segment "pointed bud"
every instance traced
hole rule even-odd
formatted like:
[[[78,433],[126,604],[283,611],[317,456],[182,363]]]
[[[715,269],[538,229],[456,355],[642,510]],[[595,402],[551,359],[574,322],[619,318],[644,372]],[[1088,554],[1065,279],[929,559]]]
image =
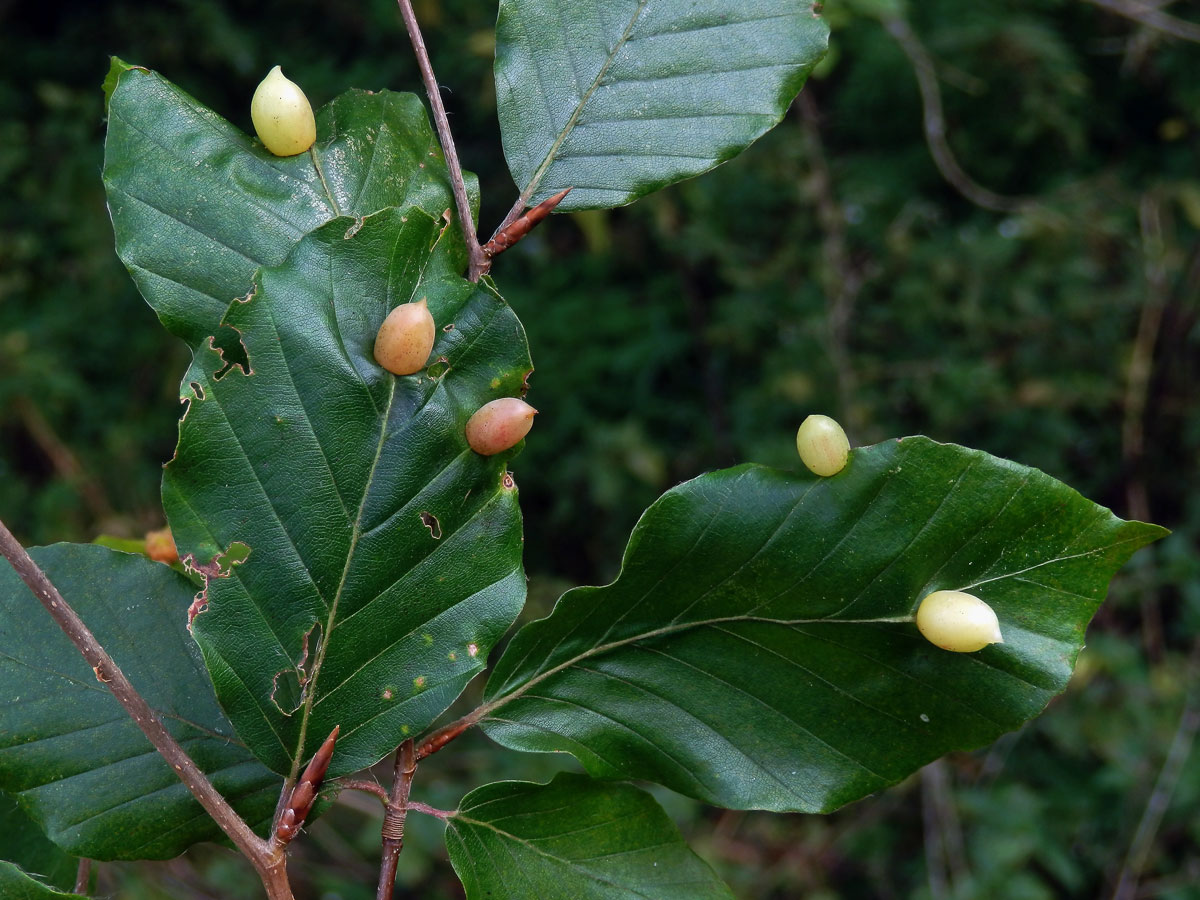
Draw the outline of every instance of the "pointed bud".
[[[797,447],[801,460],[808,469],[819,476],[826,477],[834,475],[841,471],[847,463],[850,446],[844,431],[834,419],[823,415],[810,415],[804,421],[798,430],[796,439]]]
[[[275,834],[278,840],[286,843],[293,839],[299,831],[314,802],[330,763],[341,726],[336,726],[315,754],[305,769],[288,799],[287,805],[281,814],[276,826]]]
[[[996,613],[988,604],[973,595],[958,591],[943,590],[931,593],[923,599],[917,611],[916,622],[918,629],[925,638],[937,646],[950,651],[966,653],[977,651],[990,644],[1003,642]]]
[[[299,86],[285,77],[279,66],[275,66],[258,86],[252,98],[251,116],[256,132],[268,150],[276,156],[293,156],[307,151],[316,139],[315,118],[309,101]]]
[[[435,341],[435,322],[427,307],[426,299],[422,298],[419,302],[402,304],[391,311],[384,321],[377,335],[374,346],[375,359],[384,368],[396,375],[411,375],[425,368]]]
[[[510,397],[495,400],[486,404],[474,413],[466,425],[466,438],[472,450],[484,456],[494,455],[512,447],[522,440],[530,430],[537,410],[522,400]]]

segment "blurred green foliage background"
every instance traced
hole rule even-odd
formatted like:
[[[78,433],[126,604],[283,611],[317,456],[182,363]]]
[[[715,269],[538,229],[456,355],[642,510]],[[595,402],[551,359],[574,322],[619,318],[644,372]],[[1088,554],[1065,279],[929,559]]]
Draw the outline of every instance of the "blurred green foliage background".
[[[1073,685],[1046,715],[988,749],[947,758],[893,789],[826,818],[721,812],[663,793],[660,797],[696,847],[745,898],[1012,898],[1200,898],[1200,754],[1187,755],[1200,718],[1197,637],[1200,632],[1200,390],[1200,43],[1174,38],[1083,0],[924,2],[854,0],[825,7],[834,30],[831,53],[784,123],[731,164],[623,209],[555,218],[497,261],[493,274],[526,325],[537,369],[529,399],[542,411],[524,454],[514,462],[526,519],[531,618],[544,615],[564,586],[610,580],[639,512],[673,483],[745,459],[793,467],[795,426],[811,411],[835,415],[859,444],[919,432],[1039,467],[1119,512],[1174,528],[1172,537],[1134,558],[1096,619]],[[141,534],[162,524],[158,465],[172,455],[185,348],[160,329],[116,259],[99,176],[104,130],[100,85],[110,52],[159,71],[248,131],[252,88],[277,62],[319,105],[348,87],[420,89],[394,3],[216,0],[0,2],[0,515],[27,544]],[[485,238],[516,196],[500,151],[491,73],[495,4],[478,0],[417,1],[465,165],[481,175]],[[298,898],[372,898],[380,816],[361,794],[340,801],[297,847]],[[99,867],[99,893],[124,898],[257,897],[250,871],[228,851],[204,847],[168,865]],[[414,798],[451,808],[468,789],[503,776],[543,780],[566,762],[501,752],[473,735],[421,767]],[[401,867],[405,898],[460,897],[434,822],[415,817]],[[947,149],[962,169],[935,165],[917,78],[922,71],[939,91]],[[1165,4],[1163,11],[1200,21],[1195,3]]]

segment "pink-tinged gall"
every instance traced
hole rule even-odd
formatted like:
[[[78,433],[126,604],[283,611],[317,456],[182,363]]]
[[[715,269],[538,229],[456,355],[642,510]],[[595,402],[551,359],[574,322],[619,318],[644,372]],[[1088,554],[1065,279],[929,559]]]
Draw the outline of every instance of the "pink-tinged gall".
[[[484,456],[494,455],[512,447],[522,440],[530,430],[537,410],[521,399],[508,397],[495,400],[484,405],[472,415],[466,426],[466,438],[471,449]]]

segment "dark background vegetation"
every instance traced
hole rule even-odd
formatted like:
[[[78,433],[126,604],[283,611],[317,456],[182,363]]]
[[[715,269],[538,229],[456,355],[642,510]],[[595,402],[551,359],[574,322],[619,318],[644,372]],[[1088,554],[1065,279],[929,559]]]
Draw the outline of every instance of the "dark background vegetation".
[[[556,218],[498,261],[493,274],[526,325],[537,368],[529,398],[542,411],[525,453],[513,463],[525,509],[532,617],[544,615],[563,586],[611,579],[639,512],[667,487],[706,470],[745,460],[795,466],[794,429],[810,411],[836,415],[858,444],[919,432],[1040,467],[1117,512],[1170,526],[1175,534],[1133,560],[1097,617],[1073,684],[1042,718],[979,753],[954,755],[890,790],[826,818],[715,811],[664,793],[661,797],[696,847],[745,898],[1170,898],[1200,898],[1200,764],[1185,755],[1198,721],[1196,634],[1200,633],[1200,508],[1195,477],[1200,454],[1200,44],[1169,37],[1083,0],[929,0],[895,20],[890,2],[828,3],[834,49],[784,123],[731,164],[623,209]],[[104,129],[100,87],[110,53],[158,70],[247,131],[250,93],[276,62],[320,105],[349,86],[417,90],[420,82],[391,0],[0,2],[0,514],[27,544],[135,535],[162,525],[158,466],[172,454],[185,349],[160,329],[116,259],[99,176]],[[465,163],[482,177],[485,237],[516,196],[501,155],[490,68],[495,4],[481,0],[418,1]],[[379,814],[358,794],[333,809],[298,846],[299,897],[372,898]],[[123,898],[257,897],[253,876],[232,853],[209,847],[164,866],[101,865],[100,892]],[[413,797],[451,808],[468,789],[503,776],[545,779],[560,761],[500,752],[475,735],[423,765]],[[431,820],[413,822],[401,870],[408,898],[460,897]],[[949,146],[968,177],[938,172],[925,136],[916,71],[927,54],[941,90]],[[1196,3],[1153,4],[1197,21]]]

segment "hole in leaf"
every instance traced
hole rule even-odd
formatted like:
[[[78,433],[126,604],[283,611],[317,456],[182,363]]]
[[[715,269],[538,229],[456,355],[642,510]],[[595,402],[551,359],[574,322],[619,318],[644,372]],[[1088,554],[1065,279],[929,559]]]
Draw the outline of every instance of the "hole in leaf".
[[[435,362],[430,365],[427,370],[429,377],[435,380],[444,376],[450,369],[449,360],[444,356],[438,358]]]
[[[440,540],[442,533],[440,523],[436,516],[428,512],[423,511],[419,514],[422,522],[429,531],[433,540]]]
[[[314,653],[320,638],[320,624],[315,622],[303,636],[300,654],[294,665],[275,673],[270,699],[283,715],[289,716],[295,713],[304,703],[305,691],[309,678],[307,666],[311,648]]]
[[[241,369],[242,374],[247,376],[253,373],[245,346],[241,339],[241,332],[231,326],[223,325],[209,339],[210,348],[220,355],[224,364],[214,375],[214,380],[218,381],[224,378],[235,366]]]
[[[190,629],[195,618],[206,610],[208,605],[208,592],[211,579],[230,577],[233,567],[243,563],[251,556],[251,548],[243,542],[235,541],[223,552],[218,553],[206,563],[199,563],[191,552],[180,560],[186,571],[195,572],[202,576],[204,583],[202,590],[196,595],[188,611],[188,625]]]

